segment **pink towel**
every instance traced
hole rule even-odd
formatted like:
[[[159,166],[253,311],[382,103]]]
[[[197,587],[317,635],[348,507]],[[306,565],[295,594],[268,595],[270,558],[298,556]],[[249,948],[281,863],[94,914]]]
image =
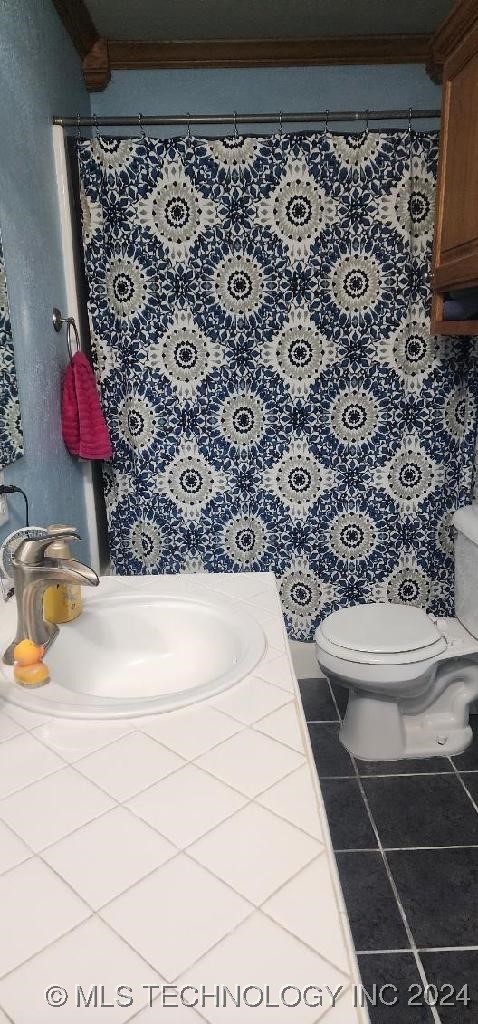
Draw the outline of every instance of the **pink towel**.
[[[88,460],[106,460],[111,458],[112,451],[109,433],[101,407],[95,379],[90,363],[82,352],[76,352],[73,357],[65,373],[63,381],[61,410],[62,422],[62,434],[65,445],[72,454]]]

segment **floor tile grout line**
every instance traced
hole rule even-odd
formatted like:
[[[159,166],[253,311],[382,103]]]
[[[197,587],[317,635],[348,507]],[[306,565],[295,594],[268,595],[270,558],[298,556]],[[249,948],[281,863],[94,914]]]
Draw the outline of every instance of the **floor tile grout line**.
[[[478,945],[467,945],[465,946],[459,946],[437,947],[420,947],[418,952],[459,952],[474,951],[478,951]]]
[[[395,852],[401,852],[430,851],[450,850],[471,849],[478,849],[478,843],[474,843],[476,844],[438,845],[409,846],[395,847],[383,847],[384,853]]]
[[[357,847],[353,848],[333,848],[333,854],[357,854],[372,853],[379,854],[379,850],[378,847],[365,847],[363,848]]]
[[[476,814],[478,814],[478,806],[469,790],[468,789],[464,780],[458,770],[453,764],[455,774],[467,796]]]
[[[427,778],[446,775],[453,775],[454,773],[452,769],[439,772],[392,773],[388,775],[380,774],[375,775],[368,773],[364,775],[359,774],[359,778],[365,781],[384,778],[388,779],[403,778]],[[349,775],[332,775],[320,773],[320,777],[322,781],[338,781],[350,779],[354,779],[357,773],[353,770]]]
[[[305,719],[307,725],[341,725],[340,719]]]
[[[370,956],[407,954],[413,956],[413,953],[410,947],[405,948],[388,949],[368,950],[356,950],[356,956]]]
[[[327,679],[330,695],[336,710],[338,724],[341,725],[342,723],[342,719],[336,698],[335,694],[331,685],[330,680]]]
[[[381,846],[379,835],[357,767],[355,760],[352,756],[351,759],[357,781],[367,812],[371,825],[376,837],[378,846],[378,850],[381,854],[387,876],[393,892],[400,913],[402,918],[407,936],[410,942],[418,972],[423,983],[427,984],[426,975],[416,947],[414,944],[414,939],[406,917],[405,911],[401,903],[396,885],[391,872],[387,859]],[[341,722],[342,721],[333,689],[328,680],[331,695]],[[440,1024],[440,1019],[433,1006],[431,1011],[436,1024]],[[318,772],[320,784],[320,773]]]
[[[418,953],[439,952],[437,953],[456,952],[478,951],[478,945],[467,945],[465,946],[443,946],[417,947]],[[411,953],[411,948],[395,948],[397,949],[356,950],[357,956],[389,955]]]
[[[358,783],[371,825],[377,840],[378,849],[381,855],[386,873],[394,895],[395,899],[405,930],[420,978],[424,986],[428,987],[428,982],[425,970],[418,952],[412,931],[408,922],[407,916],[404,908],[387,858],[380,839],[379,832],[372,813],[367,796],[356,766],[355,760],[351,754],[352,762],[354,766]],[[435,1024],[441,1024],[440,1018],[435,1007],[431,1006],[430,1009]]]
[[[358,776],[364,781],[379,779],[414,778],[422,778],[426,779],[431,778],[452,775],[455,773],[450,769],[446,769],[439,772],[399,772],[387,774],[373,774],[369,773],[362,775]]]

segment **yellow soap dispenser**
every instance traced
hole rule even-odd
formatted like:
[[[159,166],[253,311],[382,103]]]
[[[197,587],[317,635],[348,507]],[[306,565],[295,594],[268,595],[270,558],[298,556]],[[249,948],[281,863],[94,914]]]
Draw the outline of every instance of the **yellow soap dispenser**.
[[[45,591],[43,602],[43,614],[46,621],[59,624],[70,622],[80,615],[82,610],[82,597],[81,586],[77,584],[62,583],[48,587]],[[48,546],[45,552],[46,557],[56,559],[71,559],[72,555],[69,545],[63,537],[58,537]],[[71,529],[67,526],[56,524],[48,527],[48,531],[54,539],[55,534],[62,533]]]

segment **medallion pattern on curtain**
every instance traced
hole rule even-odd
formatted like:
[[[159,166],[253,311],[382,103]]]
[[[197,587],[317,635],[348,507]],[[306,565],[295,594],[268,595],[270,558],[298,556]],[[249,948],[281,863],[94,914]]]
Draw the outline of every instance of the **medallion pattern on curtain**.
[[[24,453],[21,417],[14,357],[14,349],[10,315],[2,240],[0,235],[0,468],[10,465]]]
[[[308,640],[321,617],[347,604],[386,599],[423,606],[439,615],[453,612],[452,510],[470,500],[475,436],[476,366],[471,340],[438,338],[429,336],[429,287],[437,134],[396,131],[347,135],[324,133],[259,137],[139,139],[101,137],[79,143],[81,206],[94,361],[114,449],[113,462],[104,468],[112,561],[116,573],[273,570],[278,579],[290,636]]]

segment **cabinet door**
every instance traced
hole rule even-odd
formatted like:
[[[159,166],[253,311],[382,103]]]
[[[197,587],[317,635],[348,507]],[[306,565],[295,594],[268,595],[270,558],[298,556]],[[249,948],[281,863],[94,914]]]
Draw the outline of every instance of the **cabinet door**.
[[[465,38],[463,42],[446,63],[444,69],[442,130],[437,199],[437,221],[433,286],[437,290],[478,284],[478,24]]]

